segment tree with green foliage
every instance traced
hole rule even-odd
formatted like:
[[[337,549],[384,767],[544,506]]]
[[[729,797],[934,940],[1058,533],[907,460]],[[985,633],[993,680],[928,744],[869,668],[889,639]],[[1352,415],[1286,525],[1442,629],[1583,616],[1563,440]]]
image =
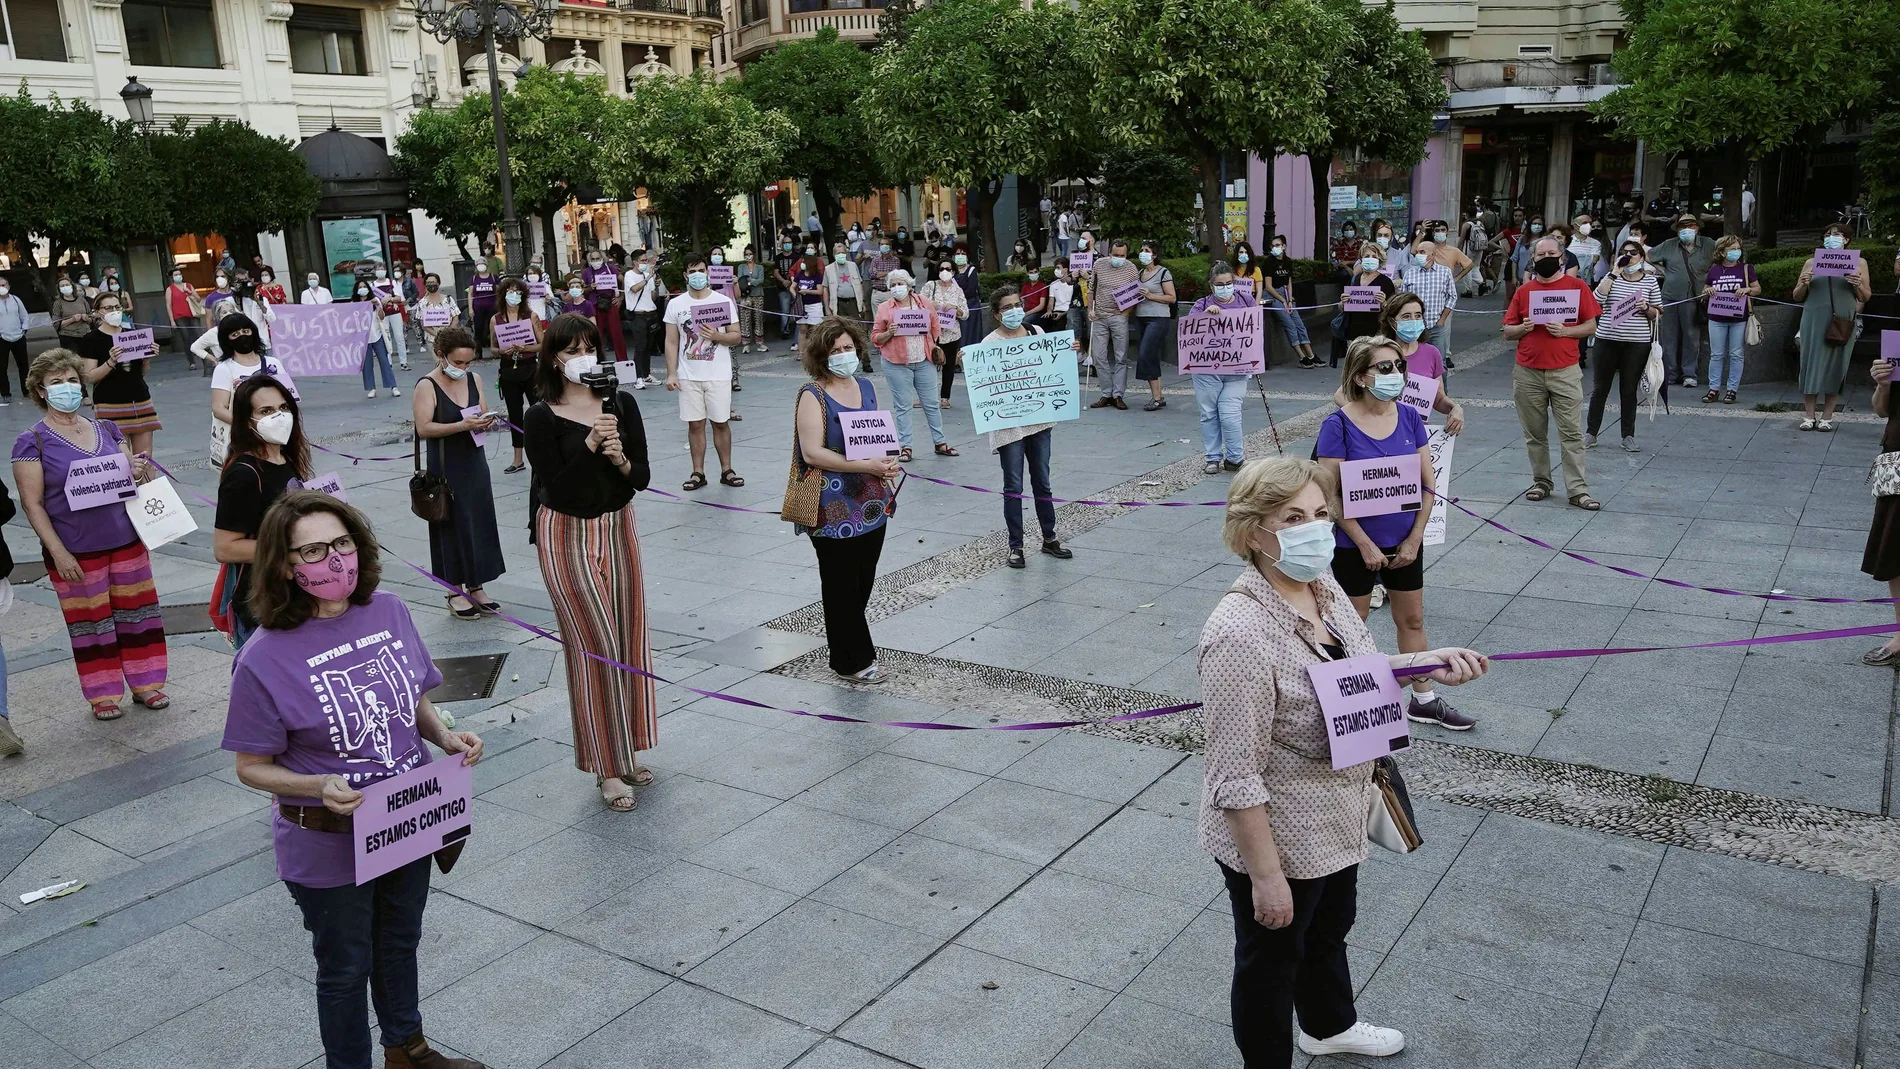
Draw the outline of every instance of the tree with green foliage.
[[[172,200],[171,230],[184,233],[223,235],[240,262],[258,252],[257,235],[261,232],[277,233],[303,222],[316,210],[321,186],[287,139],[266,136],[240,121],[216,120],[193,129],[180,117],[167,136],[153,138],[152,146]]]
[[[1888,111],[1878,116],[1870,133],[1858,146],[1857,155],[1860,173],[1868,186],[1869,231],[1876,240],[1891,242],[1900,234],[1900,111]]]
[[[1882,97],[1900,45],[1900,21],[1892,3],[1863,3],[1850,0],[1757,0],[1753,3],[1713,4],[1700,0],[1620,0],[1628,32],[1628,45],[1612,61],[1622,84],[1592,108],[1599,117],[1614,123],[1619,137],[1644,140],[1650,151],[1700,153],[1713,165],[1718,184],[1732,194],[1724,199],[1727,232],[1742,233],[1740,187],[1748,164],[1769,157],[1808,132],[1820,131]]]
[[[917,0],[887,0],[879,13],[876,41],[878,45],[903,45],[908,34],[906,21],[918,11],[920,6]]]
[[[735,234],[728,205],[733,196],[756,189],[782,173],[788,147],[799,137],[799,129],[781,113],[757,109],[733,81],[715,81],[704,73],[641,79],[631,96],[614,108],[602,144],[601,172],[606,193],[620,199],[632,199],[643,186],[670,234],[688,238],[694,251],[729,244]]]
[[[1093,68],[1093,107],[1108,138],[1123,145],[1163,146],[1195,160],[1200,176],[1204,233],[1212,255],[1225,257],[1220,161],[1227,152],[1250,151],[1270,158],[1282,148],[1297,151],[1325,142],[1330,135],[1325,98],[1328,72],[1339,65],[1351,33],[1350,21],[1324,0],[1195,0],[1082,0],[1079,23],[1087,28],[1088,42],[1082,53]]]
[[[1102,234],[1126,236],[1135,241],[1153,239],[1160,243],[1162,258],[1184,256],[1195,218],[1195,195],[1198,183],[1191,159],[1155,148],[1113,148],[1102,154],[1096,169],[1101,178],[1100,191],[1107,203],[1096,212],[1095,223]]]
[[[906,20],[906,39],[877,51],[866,106],[869,117],[865,133],[891,180],[908,183],[930,179],[969,189],[970,214],[981,237],[983,269],[993,272],[999,267],[994,211],[1005,174],[1050,174],[1052,163],[1066,154],[1063,144],[1084,123],[1081,64],[1076,48],[1082,32],[1075,10],[1064,4],[1038,0],[1026,8],[1016,0],[936,0]]]
[[[867,197],[885,184],[877,156],[866,150],[867,115],[863,104],[871,83],[871,55],[855,44],[840,40],[835,28],[825,27],[813,38],[789,42],[771,50],[746,67],[739,89],[762,111],[779,113],[797,129],[798,137],[786,148],[785,173],[806,180],[826,234],[839,235],[842,197]]]
[[[1344,58],[1324,66],[1323,114],[1328,132],[1324,139],[1304,145],[1312,176],[1315,245],[1313,259],[1329,259],[1328,206],[1331,163],[1335,157],[1377,158],[1397,167],[1412,167],[1422,160],[1433,129],[1433,115],[1449,102],[1448,91],[1420,32],[1401,27],[1390,0],[1382,7],[1367,7],[1359,0],[1322,0],[1349,28]]]
[[[475,136],[471,128],[470,108],[465,104],[449,110],[424,109],[415,113],[407,129],[396,138],[393,164],[408,186],[410,203],[428,213],[440,235],[456,244],[464,258],[473,258],[465,240],[471,234],[487,234],[499,223],[501,215],[498,191],[491,185],[483,189],[468,181],[467,145]]]

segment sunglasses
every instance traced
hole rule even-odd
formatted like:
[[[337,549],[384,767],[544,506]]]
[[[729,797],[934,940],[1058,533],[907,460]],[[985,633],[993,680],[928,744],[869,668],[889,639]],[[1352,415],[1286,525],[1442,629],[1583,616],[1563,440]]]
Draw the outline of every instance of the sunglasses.
[[[1370,365],[1370,370],[1380,374],[1405,373],[1407,369],[1407,361],[1402,358],[1395,361],[1384,361]]]

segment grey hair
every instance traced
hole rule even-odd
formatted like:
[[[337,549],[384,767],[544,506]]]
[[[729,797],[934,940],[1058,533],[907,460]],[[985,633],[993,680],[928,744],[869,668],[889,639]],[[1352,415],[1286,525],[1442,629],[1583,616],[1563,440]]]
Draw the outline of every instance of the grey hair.
[[[893,284],[897,283],[912,284],[914,280],[910,272],[902,268],[897,268],[889,272],[887,276],[887,284]]]
[[[1234,270],[1226,260],[1213,260],[1210,266],[1208,277],[1208,284],[1212,286],[1214,278],[1222,274],[1233,274]]]

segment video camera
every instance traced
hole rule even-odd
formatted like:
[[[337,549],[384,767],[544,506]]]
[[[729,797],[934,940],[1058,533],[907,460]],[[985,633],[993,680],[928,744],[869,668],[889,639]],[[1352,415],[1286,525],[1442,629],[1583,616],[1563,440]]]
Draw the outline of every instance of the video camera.
[[[617,372],[613,364],[606,364],[581,377],[580,383],[588,388],[597,396],[610,399],[617,393],[619,383]]]

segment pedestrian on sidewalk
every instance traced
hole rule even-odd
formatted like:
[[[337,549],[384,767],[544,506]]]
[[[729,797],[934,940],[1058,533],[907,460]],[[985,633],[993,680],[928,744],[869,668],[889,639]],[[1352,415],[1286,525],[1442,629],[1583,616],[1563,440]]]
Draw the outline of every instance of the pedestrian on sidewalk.
[[[884,376],[890,395],[891,409],[901,445],[900,462],[909,463],[913,457],[912,413],[921,407],[937,456],[954,457],[960,453],[948,444],[941,420],[939,367],[944,359],[938,345],[940,327],[933,306],[915,292],[911,272],[899,267],[889,274],[889,299],[876,307],[870,339],[881,353]],[[899,334],[895,317],[899,311],[924,314],[923,330],[913,334]]]
[[[303,917],[317,965],[317,1018],[328,1065],[342,1069],[371,1069],[372,1046],[366,985],[373,994],[386,1069],[482,1069],[478,1062],[446,1056],[431,1048],[423,1033],[419,1002],[417,951],[430,884],[430,856],[423,857],[360,885],[356,883],[351,814],[363,803],[362,787],[432,762],[426,739],[466,766],[479,761],[484,745],[474,733],[448,731],[426,695],[442,678],[400,597],[376,590],[381,575],[377,544],[361,513],[324,493],[300,489],[266,512],[256,542],[252,603],[263,627],[236,657],[222,748],[233,753],[239,782],[274,796],[273,833],[276,870]],[[435,854],[446,872],[460,852],[459,843]],[[307,667],[322,658],[326,667],[319,677]]]
[[[998,456],[1002,468],[1004,497],[1003,507],[1008,537],[1007,566],[1016,569],[1026,568],[1023,520],[1023,496],[1025,467],[1042,538],[1041,553],[1062,560],[1072,559],[1074,553],[1059,542],[1050,471],[1054,422],[989,431],[989,449]],[[986,342],[1012,340],[1043,333],[1040,328],[1026,324],[1026,312],[1021,295],[1013,285],[1000,286],[991,299],[991,312],[1000,325],[982,340]]]
[[[499,604],[487,597],[483,587],[505,571],[485,446],[487,434],[496,427],[496,414],[478,373],[471,370],[477,354],[475,338],[460,327],[442,330],[436,335],[435,368],[418,382],[411,401],[415,438],[427,443],[426,470],[444,477],[450,489],[449,517],[429,523],[431,569],[437,577],[453,584],[462,592],[448,597],[448,612],[458,620],[471,620],[501,611]]]
[[[543,577],[562,636],[577,768],[595,774],[604,805],[619,813],[635,808],[634,787],[652,783],[652,773],[640,767],[636,754],[657,744],[657,716],[652,679],[593,659],[610,658],[650,673],[652,661],[633,497],[650,484],[647,442],[639,409],[632,393],[598,382],[600,339],[592,320],[572,314],[556,318],[544,337],[536,376],[542,400],[528,411],[524,424],[531,467],[531,529]]]
[[[819,567],[830,666],[837,675],[863,683],[885,683],[866,615],[901,471],[896,455],[848,460],[842,419],[848,414],[877,411],[879,401],[861,355],[870,351],[858,327],[834,315],[810,330],[800,360],[810,381],[800,389],[795,411],[795,436],[790,480],[785,500],[796,534],[810,536]]]
[[[864,313],[863,278],[858,266],[851,259],[843,242],[833,243],[832,262],[826,266],[823,275],[823,287],[830,315],[855,322],[861,321]],[[762,343],[759,351],[765,351]]]
[[[259,330],[249,316],[234,312],[221,319],[215,332],[207,332],[204,337],[212,342],[218,356],[206,358],[217,360],[210,382],[211,407],[214,420],[211,441],[211,458],[220,468],[226,462],[233,410],[233,395],[239,384],[258,373],[267,374],[288,389],[293,397],[300,398],[296,385],[280,362],[259,352]]]
[[[1715,244],[1713,265],[1709,270],[1702,295],[1705,302],[1716,292],[1741,295],[1742,311],[1739,315],[1712,311],[1708,313],[1710,345],[1710,365],[1704,404],[1715,403],[1718,399],[1727,404],[1736,404],[1742,374],[1748,322],[1753,308],[1752,299],[1760,295],[1761,288],[1753,267],[1746,263],[1741,238],[1731,235],[1719,239]]]
[[[24,752],[24,744],[11,725],[7,701],[7,672],[4,649],[0,647],[0,758]],[[0,538],[0,590],[4,590],[9,602],[12,596],[6,576],[10,574],[15,563],[10,549]],[[0,481],[0,525],[9,522],[16,513],[15,504],[4,483]]]
[[[181,269],[175,267],[170,274],[170,282],[165,290],[167,311],[172,325],[172,350],[183,354],[204,320],[205,307],[195,288],[187,282]],[[22,374],[26,365],[23,351],[20,355]],[[3,323],[0,323],[0,337],[4,337]]]
[[[1447,386],[1447,364],[1441,352],[1433,345],[1422,341],[1425,328],[1423,301],[1416,295],[1402,292],[1387,299],[1382,308],[1378,334],[1393,339],[1397,344],[1399,355],[1406,360],[1408,379],[1436,380],[1437,386],[1428,411],[1420,411],[1429,425],[1431,411],[1444,414],[1447,418],[1445,429],[1452,437],[1461,434],[1465,423],[1463,407],[1449,397]],[[1346,400],[1342,393],[1335,394],[1335,403],[1343,407]]]
[[[410,370],[405,315],[408,306],[402,294],[400,281],[391,279],[389,269],[379,264],[375,269],[371,289],[372,297],[377,303],[377,327],[385,345],[385,351],[395,357],[401,370]]]
[[[1196,373],[1191,376],[1197,403],[1206,474],[1239,470],[1244,457],[1244,435],[1242,419],[1248,384],[1253,380],[1253,374],[1241,373],[1226,374]],[[1216,260],[1210,267],[1209,293],[1194,304],[1189,315],[1198,316],[1232,309],[1259,307],[1253,295],[1238,288],[1231,267],[1224,261]]]
[[[368,399],[377,398],[375,372],[380,367],[384,389],[389,390],[392,397],[401,397],[401,392],[397,386],[391,365],[387,334],[383,326],[382,301],[378,299],[369,281],[358,278],[353,287],[352,302],[369,304],[372,323],[371,340],[367,343],[361,367],[362,383]]]
[[[1130,322],[1130,345],[1136,352],[1135,378],[1147,383],[1151,395],[1143,410],[1153,412],[1167,407],[1161,384],[1161,354],[1169,333],[1173,331],[1176,296],[1175,283],[1171,270],[1158,262],[1159,245],[1152,241],[1144,241],[1137,255],[1141,300],[1135,307]]]
[[[1423,303],[1426,327],[1423,339],[1446,357],[1447,368],[1451,368],[1450,328],[1453,312],[1457,305],[1456,279],[1450,266],[1435,261],[1436,245],[1428,239],[1413,245],[1412,261],[1400,274],[1397,288],[1417,295]]]
[[[1634,453],[1640,450],[1635,438],[1639,387],[1657,331],[1662,301],[1659,285],[1648,269],[1646,254],[1638,242],[1633,240],[1622,247],[1613,271],[1594,290],[1600,307],[1615,309],[1622,302],[1633,299],[1639,302],[1635,313],[1619,324],[1611,319],[1598,324],[1595,347],[1598,358],[1586,421],[1585,449],[1596,447],[1607,399],[1613,380],[1620,386],[1620,417],[1623,450]]]
[[[1856,253],[1856,267],[1846,275],[1814,277],[1814,256],[1806,258],[1791,297],[1804,305],[1800,325],[1799,385],[1804,400],[1804,415],[1799,430],[1833,431],[1832,417],[1845,379],[1854,339],[1854,320],[1872,293],[1866,261]],[[1823,247],[1830,249],[1846,249],[1849,239],[1845,228],[1835,223],[1824,230]],[[1821,418],[1816,422],[1816,399],[1822,400]]]
[[[30,365],[26,393],[45,413],[41,420],[16,438],[11,455],[14,478],[30,525],[41,542],[45,564],[69,631],[81,688],[96,720],[115,720],[123,716],[119,704],[128,686],[136,703],[157,711],[171,705],[163,689],[167,672],[167,649],[149,555],[119,498],[106,494],[69,499],[66,490],[77,468],[98,466],[103,457],[117,460],[137,483],[148,481],[154,473],[145,457],[133,454],[115,424],[78,414],[86,399],[83,359],[70,351],[56,348],[42,353]]]
[[[1357,874],[1368,853],[1367,814],[1375,762],[1334,769],[1329,753],[1330,732],[1307,668],[1324,661],[1379,653],[1377,644],[1332,575],[1334,479],[1320,464],[1289,456],[1250,461],[1234,478],[1225,515],[1223,541],[1250,565],[1218,603],[1202,631],[1198,665],[1205,712],[1206,756],[1198,839],[1221,867],[1236,927],[1231,1027],[1245,1066],[1263,1069],[1291,1066],[1295,1042],[1306,1054],[1392,1055],[1404,1048],[1404,1034],[1359,1019],[1345,944],[1357,914]],[[1487,660],[1471,649],[1449,648],[1387,657],[1393,670],[1434,662],[1444,665],[1424,677],[1446,685],[1459,685],[1485,673]]]
[[[755,347],[762,354],[768,350],[765,341],[766,317],[764,307],[766,268],[757,258],[756,246],[748,243],[744,249],[744,261],[735,268],[734,285],[740,312],[741,355],[751,353]]]
[[[710,288],[707,257],[693,253],[685,263],[688,291],[671,298],[665,312],[666,389],[679,394],[679,418],[687,424],[692,472],[681,488],[690,492],[706,487],[705,463],[708,428],[720,464],[720,484],[738,489],[746,482],[733,468],[731,434],[733,374],[730,346],[739,340],[737,309],[731,298]],[[710,313],[711,319],[697,318]]]
[[[1676,217],[1674,240],[1662,239],[1650,250],[1649,261],[1656,267],[1664,306],[1659,324],[1665,371],[1672,385],[1696,386],[1702,360],[1701,355],[1705,342],[1699,307],[1692,299],[1704,288],[1714,255],[1714,241],[1700,232],[1700,221],[1693,213],[1683,212]]]
[[[1517,343],[1513,377],[1514,397],[1533,474],[1533,484],[1523,495],[1527,501],[1541,501],[1549,496],[1553,488],[1547,435],[1551,417],[1556,420],[1567,498],[1571,505],[1594,513],[1602,505],[1589,495],[1585,471],[1582,380],[1577,340],[1594,334],[1601,308],[1587,284],[1564,272],[1562,239],[1548,235],[1534,243],[1531,277],[1518,289],[1503,316],[1502,337]],[[1530,303],[1541,294],[1571,293],[1569,314],[1561,321],[1531,321]]]
[[[933,307],[939,328],[937,347],[942,357],[939,405],[944,411],[952,408],[953,384],[961,356],[964,323],[970,318],[970,310],[963,289],[956,283],[953,265],[946,259],[936,265],[936,277],[922,285],[921,295]],[[1059,273],[1066,274],[1066,269],[1058,268]]]
[[[0,276],[0,408],[11,405],[12,394],[8,373],[9,363],[16,365],[22,389],[25,394],[25,378],[30,363],[25,335],[30,323],[29,314],[23,301],[11,293],[11,284],[6,278]]]
[[[271,376],[253,375],[237,387],[232,400],[233,418],[230,454],[220,478],[214,528],[214,557],[221,566],[213,600],[217,615],[229,616],[233,647],[240,650],[259,626],[249,603],[249,581],[264,513],[297,481],[299,486],[312,477],[308,444],[295,398]]]
[[[1900,621],[1900,493],[1890,492],[1900,489],[1892,469],[1882,472],[1881,461],[1877,458],[1874,471],[1876,504],[1863,556],[1862,571],[1876,580],[1887,584],[1897,621]],[[1900,451],[1900,407],[1893,403],[1891,380],[1900,363],[1881,358],[1873,362],[1870,374],[1873,383],[1872,412],[1887,420],[1879,448],[1882,454],[1889,456]],[[1863,655],[1863,663],[1877,667],[1900,667],[1900,633],[1895,633],[1886,642]]]
[[[500,281],[497,269],[491,266],[492,257],[476,260],[475,273],[466,292],[466,300],[470,313],[473,334],[479,338],[487,336],[489,322],[495,314],[497,293]],[[430,352],[434,351],[434,338],[426,338],[425,342]]]
[[[134,453],[151,454],[154,433],[161,427],[143,371],[149,359],[140,352],[128,352],[117,346],[117,337],[131,320],[124,306],[122,291],[102,290],[94,304],[95,327],[79,340],[76,351],[86,362],[86,380],[90,389],[96,418],[114,422]]]
[[[1089,346],[1102,395],[1088,407],[1128,409],[1123,397],[1129,372],[1130,309],[1120,307],[1114,295],[1116,291],[1138,282],[1141,268],[1129,261],[1127,241],[1118,238],[1110,243],[1108,259],[1096,262],[1089,273],[1091,338]]]
[[[535,368],[541,341],[545,333],[545,324],[532,310],[527,283],[511,277],[503,283],[497,314],[491,325],[505,323],[527,323],[533,331],[533,343],[505,346],[495,343],[499,363],[497,378],[506,409],[513,449],[513,459],[503,474],[517,474],[526,468],[523,451],[524,441],[521,429],[525,406],[540,400],[535,391]]]

